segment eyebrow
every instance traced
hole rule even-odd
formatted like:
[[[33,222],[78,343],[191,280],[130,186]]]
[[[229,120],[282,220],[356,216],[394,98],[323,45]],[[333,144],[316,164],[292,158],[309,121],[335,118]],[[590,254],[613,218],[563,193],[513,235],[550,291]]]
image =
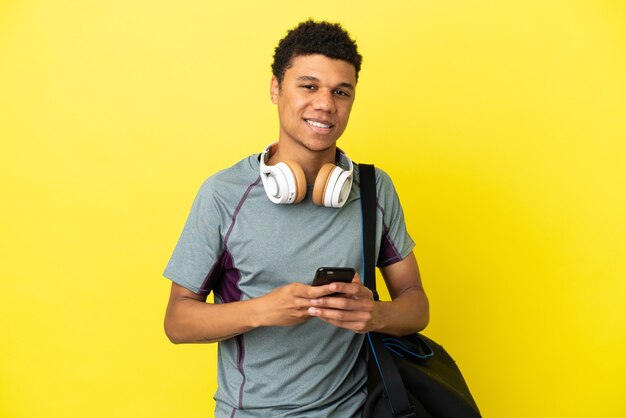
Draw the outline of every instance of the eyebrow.
[[[312,81],[319,82],[321,81],[317,77],[306,75],[298,77],[297,76],[297,80],[302,81]],[[341,87],[349,89],[354,90],[354,86],[351,84],[347,82],[340,82],[337,87]]]

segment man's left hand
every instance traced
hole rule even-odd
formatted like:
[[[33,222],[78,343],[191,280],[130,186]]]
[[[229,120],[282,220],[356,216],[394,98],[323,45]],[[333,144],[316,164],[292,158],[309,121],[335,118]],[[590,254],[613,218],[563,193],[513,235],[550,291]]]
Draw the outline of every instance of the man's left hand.
[[[377,304],[373,299],[373,293],[361,283],[361,280],[357,272],[350,283],[335,282],[327,285],[330,293],[340,293],[337,295],[323,297],[311,300],[311,306],[308,311],[311,316],[315,316],[328,323],[338,327],[347,329],[359,333],[366,333],[377,329],[378,321],[378,313]]]

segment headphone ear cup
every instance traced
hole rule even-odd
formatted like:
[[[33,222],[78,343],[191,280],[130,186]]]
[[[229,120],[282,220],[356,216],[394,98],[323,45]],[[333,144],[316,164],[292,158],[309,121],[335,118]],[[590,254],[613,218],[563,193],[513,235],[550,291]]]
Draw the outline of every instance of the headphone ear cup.
[[[303,170],[299,164],[292,160],[287,160],[283,162],[288,166],[292,173],[295,180],[296,188],[296,195],[295,199],[293,203],[297,203],[301,202],[304,198],[306,194],[306,178]]]
[[[324,201],[326,190],[327,185],[330,178],[332,174],[334,169],[338,167],[331,163],[327,163],[322,166],[317,175],[314,185],[312,197],[313,203],[320,206],[324,206]]]

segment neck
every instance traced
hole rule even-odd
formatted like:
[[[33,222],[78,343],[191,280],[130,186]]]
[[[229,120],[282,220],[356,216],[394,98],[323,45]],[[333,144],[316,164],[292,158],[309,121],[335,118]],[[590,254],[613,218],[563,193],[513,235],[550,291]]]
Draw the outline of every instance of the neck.
[[[273,165],[281,161],[292,160],[299,164],[302,168],[305,174],[307,184],[313,184],[320,169],[325,163],[335,163],[336,149],[335,145],[323,151],[312,151],[302,146],[294,147],[286,141],[280,141],[274,152],[269,159],[268,164]]]

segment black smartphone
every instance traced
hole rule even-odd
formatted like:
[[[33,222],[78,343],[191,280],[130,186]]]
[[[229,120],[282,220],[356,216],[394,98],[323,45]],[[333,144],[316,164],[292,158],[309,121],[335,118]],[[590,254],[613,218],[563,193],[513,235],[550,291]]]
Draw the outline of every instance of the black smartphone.
[[[355,275],[355,269],[347,267],[322,267],[317,269],[312,285],[317,286],[325,285],[334,282],[341,282],[350,283]]]

